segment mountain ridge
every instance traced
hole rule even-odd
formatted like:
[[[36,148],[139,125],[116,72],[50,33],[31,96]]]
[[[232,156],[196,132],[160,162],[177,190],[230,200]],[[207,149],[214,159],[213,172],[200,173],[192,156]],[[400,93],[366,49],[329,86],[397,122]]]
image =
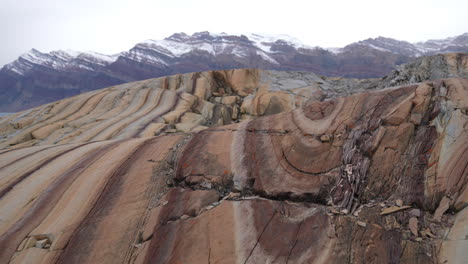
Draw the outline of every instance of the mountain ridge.
[[[436,53],[438,48],[445,53],[454,50],[468,53],[468,34],[441,40],[432,40],[422,43],[417,47],[410,43],[381,37],[357,42],[338,49],[326,49],[304,45],[297,39],[287,36],[250,34],[238,36],[225,34],[212,34],[208,32],[199,32],[191,35],[176,33],[163,40],[148,40],[137,44],[131,50],[112,55],[106,55],[90,52],[54,51],[46,54],[34,49],[17,60],[3,67],[0,71],[0,112],[15,112],[81,93],[113,85],[140,80],[176,74],[213,70],[219,70],[243,68],[256,68],[270,70],[313,72],[325,76],[339,76],[355,78],[371,78],[384,76],[398,65],[409,62],[421,54],[424,47],[426,54]]]
[[[151,46],[156,49],[162,48],[161,52],[171,52],[164,54],[170,57],[179,57],[196,49],[205,50],[211,53],[216,52],[213,48],[204,46],[198,47],[195,45],[191,48],[185,45],[184,49],[172,45],[175,41],[183,44],[185,40],[192,44],[197,44],[196,41],[202,42],[208,40],[216,44],[220,40],[226,41],[236,39],[249,43],[253,43],[260,50],[266,52],[275,52],[279,51],[272,47],[276,44],[286,44],[300,50],[309,50],[318,49],[327,51],[336,54],[345,52],[354,46],[366,46],[377,50],[406,55],[414,57],[418,56],[433,55],[439,52],[449,53],[454,52],[461,52],[458,49],[468,50],[468,33],[442,39],[433,39],[411,43],[409,42],[381,36],[374,38],[370,38],[352,43],[340,48],[334,48],[306,45],[296,38],[283,34],[278,35],[253,33],[238,35],[230,35],[225,33],[215,34],[206,31],[204,32],[199,32],[189,35],[183,32],[174,34],[161,40],[150,39],[137,43],[131,50],[109,55],[91,51],[57,50],[49,52],[41,52],[34,48],[24,54],[20,55],[18,59],[37,54],[46,55],[57,57],[64,55],[74,59],[85,56],[94,57],[97,61],[106,62],[109,64],[115,62],[119,56],[127,56],[133,50],[138,47]],[[16,60],[2,66],[15,71],[14,64]],[[391,47],[392,45],[401,47]]]

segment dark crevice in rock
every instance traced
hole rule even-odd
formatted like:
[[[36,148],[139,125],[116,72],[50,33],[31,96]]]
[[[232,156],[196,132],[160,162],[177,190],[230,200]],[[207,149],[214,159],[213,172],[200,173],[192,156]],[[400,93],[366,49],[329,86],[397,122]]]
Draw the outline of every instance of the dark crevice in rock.
[[[175,187],[192,189],[193,190],[213,190],[217,191],[219,195],[222,199],[231,193],[240,193],[239,199],[242,199],[244,197],[257,197],[269,200],[276,201],[286,201],[298,203],[327,205],[327,197],[325,192],[322,192],[317,195],[312,193],[307,193],[295,194],[291,192],[284,192],[280,193],[270,194],[263,190],[257,190],[252,187],[248,187],[238,190],[233,189],[233,184],[231,180],[226,185],[213,184],[209,187],[203,186],[203,184],[197,184],[191,185],[186,183],[184,178],[182,179],[175,179],[174,184]],[[250,186],[253,186],[254,180],[252,177]]]
[[[203,131],[206,132],[224,132],[228,131],[235,132],[245,132],[252,133],[269,134],[282,135],[289,134],[294,132],[296,131],[280,130],[268,129],[264,130],[258,129],[240,129],[220,128],[213,128],[211,129]]]
[[[170,188],[171,187],[174,186],[176,180],[174,176],[175,170],[176,167],[177,169],[178,156],[182,153],[184,148],[193,136],[190,134],[186,134],[180,141],[175,144],[171,151],[166,159],[166,165],[164,169],[163,170],[164,174],[167,178],[166,182]]]
[[[327,204],[326,196],[322,194],[317,195],[310,193],[303,193],[299,195],[295,194],[291,192],[287,192],[272,194],[268,194],[262,190],[253,190],[245,189],[241,192],[245,197],[250,195],[254,196],[258,196],[265,199],[277,201],[287,201],[301,203],[307,203],[305,204],[311,203],[323,205]]]
[[[152,239],[154,234],[153,233],[149,235],[149,236],[145,238],[143,237],[143,233],[141,232],[139,232],[137,242],[136,244],[142,244],[146,242],[151,240]]]
[[[223,75],[223,74],[217,71],[213,71],[212,73],[213,81],[213,88],[212,86],[213,91],[221,91],[223,95],[224,94],[226,93],[228,94],[232,94],[234,93],[232,87],[232,86],[226,79]]]

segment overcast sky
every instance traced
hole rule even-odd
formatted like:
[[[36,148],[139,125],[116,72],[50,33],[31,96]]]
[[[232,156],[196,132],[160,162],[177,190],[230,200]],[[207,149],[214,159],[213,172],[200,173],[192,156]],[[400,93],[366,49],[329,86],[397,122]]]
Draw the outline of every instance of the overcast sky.
[[[394,0],[390,1],[362,0],[339,1],[335,0],[283,0],[279,1],[241,0],[226,1],[214,0],[126,0],[0,0],[0,66],[14,60],[23,53],[35,48],[41,51],[49,51],[58,49],[91,50],[107,54],[113,54],[129,49],[137,43],[147,39],[162,39],[176,32],[185,32],[190,34],[201,31],[224,32],[231,34],[254,33],[287,34],[294,37],[311,46],[340,47],[353,42],[371,37],[384,36],[412,42],[458,35],[468,31],[468,0],[445,0],[441,1],[421,0]]]

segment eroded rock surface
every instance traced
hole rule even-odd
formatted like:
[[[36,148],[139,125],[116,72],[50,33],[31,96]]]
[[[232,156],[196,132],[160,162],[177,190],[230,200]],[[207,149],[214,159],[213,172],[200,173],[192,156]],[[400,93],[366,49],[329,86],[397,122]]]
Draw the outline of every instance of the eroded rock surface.
[[[413,83],[417,83],[429,80],[435,80],[444,78],[461,77],[468,78],[468,53],[451,53],[449,54],[440,54],[432,56],[422,57],[418,58],[411,62],[402,65],[396,66],[397,69],[393,71],[388,75],[382,79],[382,82],[378,85],[381,87],[392,86]]]
[[[102,90],[1,119],[4,138],[0,152],[0,263],[360,263],[462,263],[466,258],[466,217],[468,169],[468,79],[447,79],[354,94],[346,97],[324,96],[322,90],[309,88],[308,100],[300,101],[296,106],[267,112],[274,99],[291,96],[291,91],[302,86],[303,79],[297,83],[284,78],[247,71],[212,72],[214,84],[207,85],[204,77],[191,75],[139,82],[139,87]],[[201,121],[207,112],[215,126],[195,132],[169,133],[165,129],[176,129],[177,125],[211,126]],[[225,113],[246,102],[251,97],[251,108],[239,109],[241,115],[249,116],[249,120],[223,118]],[[266,77],[283,84],[262,86]],[[162,83],[168,88],[162,89],[143,88]],[[267,103],[261,103],[262,89],[266,89]],[[288,103],[299,99],[295,91]],[[166,95],[166,99],[155,104],[159,97]],[[203,93],[220,94],[207,98]],[[180,122],[187,113],[189,122]],[[217,110],[205,110],[214,104]],[[270,96],[276,92],[285,96]]]
[[[202,130],[208,127],[220,126],[238,122],[255,117],[290,111],[310,100],[320,100],[370,89],[371,81],[348,81],[332,79],[328,80],[312,73],[267,71],[253,69],[215,71],[171,76],[135,82],[94,91],[0,118],[0,148],[41,145],[75,143],[104,140],[153,136],[180,131],[185,132]]]

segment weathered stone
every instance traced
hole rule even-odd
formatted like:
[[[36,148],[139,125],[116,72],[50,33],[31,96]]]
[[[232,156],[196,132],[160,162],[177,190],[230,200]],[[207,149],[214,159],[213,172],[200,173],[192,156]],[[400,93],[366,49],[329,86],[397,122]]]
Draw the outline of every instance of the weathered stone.
[[[390,206],[392,207],[385,208],[382,210],[380,214],[383,215],[385,215],[400,211],[405,210],[409,208],[411,208],[411,206],[400,206],[402,207],[396,206]]]
[[[226,97],[222,97],[222,99],[221,103],[227,105],[232,105],[236,104],[236,103],[238,99],[238,97],[236,96],[224,96]]]
[[[434,213],[433,220],[436,221],[441,221],[441,218],[442,216],[449,208],[451,201],[448,197],[444,196],[440,202],[438,207]]]
[[[239,108],[238,106],[234,106],[232,109],[232,114],[231,116],[232,120],[237,120],[239,117],[239,112],[240,114]]]
[[[399,199],[398,198],[395,202],[396,205],[400,207],[404,206],[403,205],[403,200]]]
[[[387,215],[386,217],[385,215],[384,222],[384,226],[386,230],[394,229],[402,227],[401,226],[397,219],[392,215]]]
[[[50,247],[50,241],[47,239],[41,239],[43,240],[39,240],[35,242],[35,247],[38,248],[43,248],[45,249]]]
[[[228,195],[223,198],[223,200],[233,199],[238,197],[242,194],[238,193],[236,193],[230,192]]]
[[[326,135],[322,135],[320,138],[321,141],[324,142],[330,142],[330,136]]]
[[[422,236],[426,236],[430,238],[435,238],[437,237],[433,234],[432,233],[430,230],[430,229],[427,228],[425,229],[420,232]]]
[[[358,221],[356,222],[359,226],[364,227],[368,226],[367,225],[365,222],[361,221]]]
[[[418,236],[419,235],[418,230],[418,219],[416,217],[412,217],[409,219],[409,223],[408,225],[412,234],[415,236]]]
[[[189,216],[187,215],[182,215],[180,218],[180,220],[184,220],[189,218]]]
[[[416,217],[420,217],[421,215],[421,213],[419,209],[413,209],[409,211],[409,214]]]

